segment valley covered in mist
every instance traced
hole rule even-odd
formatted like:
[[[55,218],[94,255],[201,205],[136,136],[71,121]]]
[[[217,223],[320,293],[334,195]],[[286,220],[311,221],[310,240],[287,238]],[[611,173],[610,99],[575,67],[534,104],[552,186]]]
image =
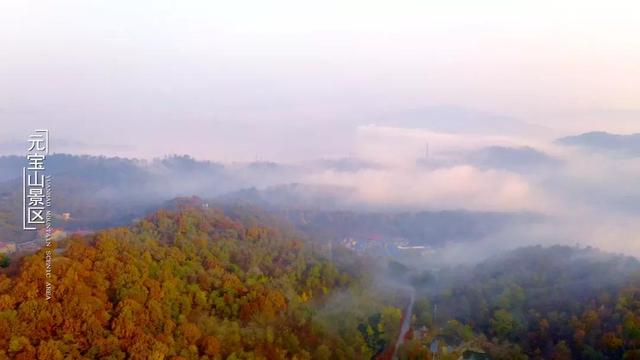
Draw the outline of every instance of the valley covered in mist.
[[[607,359],[640,357],[640,308],[637,303],[640,277],[637,237],[639,162],[633,137],[595,133],[546,141],[383,126],[361,127],[357,153],[348,157],[291,162],[256,161],[224,163],[174,155],[149,160],[85,155],[53,154],[47,160],[53,181],[56,245],[53,303],[39,297],[40,240],[36,234],[20,231],[20,156],[0,156],[0,242],[15,245],[15,250],[3,255],[0,279],[0,356],[23,358],[190,358],[437,359]]]
[[[0,360],[575,360],[640,360],[640,14],[640,1],[373,0],[153,1],[0,0]]]

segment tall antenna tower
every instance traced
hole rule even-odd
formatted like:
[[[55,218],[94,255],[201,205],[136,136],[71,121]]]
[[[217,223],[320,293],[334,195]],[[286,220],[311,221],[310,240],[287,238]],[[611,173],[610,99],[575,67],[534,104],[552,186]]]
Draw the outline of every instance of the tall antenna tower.
[[[425,159],[428,159],[430,154],[429,142],[427,141],[426,140],[425,153]]]
[[[434,303],[433,306],[433,312],[432,321],[432,325],[435,326],[437,310],[437,304]]]

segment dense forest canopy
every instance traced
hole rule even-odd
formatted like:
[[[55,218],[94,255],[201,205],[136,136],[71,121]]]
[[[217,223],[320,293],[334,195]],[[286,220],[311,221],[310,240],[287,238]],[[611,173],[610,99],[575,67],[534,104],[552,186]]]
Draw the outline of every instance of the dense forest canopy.
[[[636,359],[640,354],[640,291],[639,262],[633,258],[600,252],[594,249],[561,246],[520,248],[476,264],[436,269],[420,268],[393,260],[369,259],[338,247],[328,253],[278,217],[236,208],[226,214],[215,208],[204,208],[197,197],[168,202],[166,210],[160,210],[130,226],[114,228],[82,236],[74,234],[60,242],[53,268],[54,299],[45,300],[43,252],[18,258],[0,274],[0,358],[35,359],[97,358],[112,359],[355,359],[389,359],[395,351],[403,359],[453,359],[479,353],[492,359]],[[402,322],[409,324],[403,343],[396,343]],[[408,296],[415,297],[415,305],[407,309]]]
[[[442,336],[451,344],[481,347],[495,359],[636,359],[640,357],[640,262],[630,257],[605,253],[592,248],[576,248],[564,246],[541,247],[541,246],[522,248],[496,256],[473,266],[441,270],[435,273],[424,271],[412,275],[411,280],[418,292],[418,299],[414,312],[416,329],[424,325],[433,331],[430,338]],[[424,353],[424,346],[415,340],[404,348],[410,358],[420,358]]]
[[[54,258],[52,282],[55,286],[53,299],[47,302],[42,294],[44,286],[42,252],[23,258],[17,271],[0,274],[0,356],[22,359],[102,358],[177,359],[259,359],[294,358],[299,359],[370,358],[396,334],[390,332],[399,320],[400,309],[384,308],[371,301],[363,315],[340,328],[330,328],[329,316],[342,317],[334,311],[323,311],[324,305],[333,293],[355,287],[351,276],[313,252],[293,234],[269,227],[240,223],[213,209],[200,209],[186,206],[176,211],[161,210],[130,227],[114,228],[86,236],[71,236],[62,243],[64,250]],[[375,315],[376,334],[367,335],[368,319]],[[358,321],[362,321],[365,331],[358,331]],[[389,329],[383,330],[386,321]]]

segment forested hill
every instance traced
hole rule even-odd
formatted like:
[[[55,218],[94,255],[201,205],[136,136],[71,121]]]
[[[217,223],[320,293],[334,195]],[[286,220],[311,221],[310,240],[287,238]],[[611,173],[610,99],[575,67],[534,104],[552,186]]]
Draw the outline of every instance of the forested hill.
[[[183,207],[177,211],[161,210],[129,227],[113,228],[82,237],[75,235],[60,244],[63,249],[53,260],[54,297],[48,303],[44,296],[44,255],[40,252],[22,259],[13,273],[0,273],[0,358],[37,359],[97,358],[112,359],[210,359],[267,358],[328,359],[332,358],[363,359],[371,357],[374,351],[357,331],[357,324],[351,324],[354,331],[348,338],[322,324],[313,315],[333,293],[349,286],[350,277],[306,248],[293,234],[277,229],[254,225],[249,226],[226,216],[218,210]]]
[[[516,249],[473,265],[439,268],[425,262],[417,268],[382,259],[355,256],[343,247],[334,247],[329,261],[296,233],[293,227],[275,215],[232,208],[224,213],[195,198],[182,198],[166,203],[166,207],[127,227],[112,228],[83,236],[74,235],[61,241],[52,263],[53,300],[45,300],[45,258],[43,251],[13,260],[9,268],[0,270],[0,358],[33,359],[386,359],[392,356],[403,318],[408,319],[410,328],[398,353],[404,359],[432,358],[432,344],[447,347],[447,358],[456,359],[469,349],[482,350],[494,360],[521,359],[640,359],[640,282],[637,277],[640,265],[636,259],[585,248],[536,246]],[[409,313],[402,313],[408,302],[415,294],[415,305]]]
[[[632,257],[607,253],[591,248],[580,248],[564,246],[531,246],[517,249],[486,260],[473,266],[443,270],[435,276],[424,274],[414,279],[418,294],[415,314],[418,327],[424,325],[439,329],[439,334],[445,336],[450,344],[476,341],[475,345],[484,350],[495,360],[522,359],[640,359],[640,262]],[[409,342],[406,353],[420,354],[421,342]],[[437,314],[432,310],[437,306]]]

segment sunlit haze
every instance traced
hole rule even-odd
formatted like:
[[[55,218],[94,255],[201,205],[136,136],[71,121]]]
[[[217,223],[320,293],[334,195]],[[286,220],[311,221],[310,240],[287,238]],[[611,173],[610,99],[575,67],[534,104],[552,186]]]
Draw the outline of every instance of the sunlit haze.
[[[640,131],[640,36],[640,5],[634,1],[393,1],[333,1],[311,2],[287,1],[133,1],[38,1],[4,1],[0,6],[0,115],[3,127],[0,142],[11,142],[26,135],[34,125],[46,121],[59,138],[70,144],[89,144],[78,151],[144,157],[161,156],[170,153],[188,153],[201,158],[228,161],[243,159],[297,160],[329,156],[345,156],[355,151],[356,127],[382,123],[417,109],[446,106],[543,126],[554,136],[596,130],[627,133]]]

